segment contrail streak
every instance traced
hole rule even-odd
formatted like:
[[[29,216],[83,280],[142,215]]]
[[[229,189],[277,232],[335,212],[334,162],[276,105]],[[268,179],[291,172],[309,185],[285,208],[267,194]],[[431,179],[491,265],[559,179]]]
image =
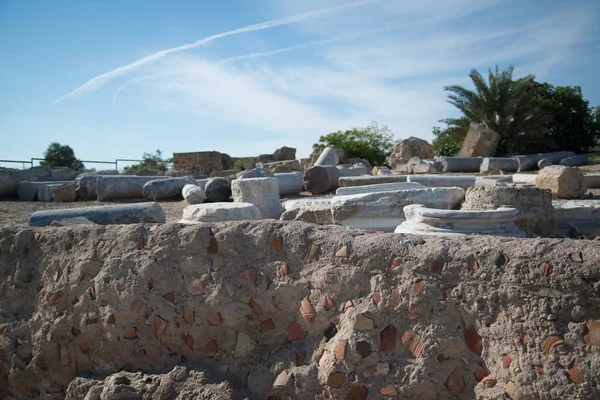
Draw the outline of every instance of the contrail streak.
[[[360,6],[378,1],[379,0],[360,0],[352,3],[301,14],[280,19],[247,26],[242,28],[224,32],[201,39],[191,43],[172,48],[159,51],[136,61],[92,78],[80,86],[69,93],[55,100],[54,104],[58,103],[68,98],[96,89],[111,79],[124,74],[139,67],[164,57],[172,53],[193,49],[207,44],[216,40],[230,36],[267,29],[299,22],[320,16],[329,13],[346,9]]]

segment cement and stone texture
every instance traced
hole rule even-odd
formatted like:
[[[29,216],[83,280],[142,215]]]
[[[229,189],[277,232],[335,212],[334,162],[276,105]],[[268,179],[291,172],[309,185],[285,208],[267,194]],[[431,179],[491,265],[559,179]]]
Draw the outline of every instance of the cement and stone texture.
[[[74,182],[70,182],[65,184],[56,186],[52,184],[50,188],[52,194],[53,202],[72,202],[76,201],[76,186]],[[38,192],[38,198],[39,196],[39,190]]]
[[[462,210],[494,210],[503,207],[508,207],[516,209],[519,212],[514,223],[529,236],[556,237],[556,224],[554,216],[554,209],[552,203],[552,193],[546,189],[521,187],[485,187],[477,186],[466,190],[465,200],[462,206]]]
[[[306,171],[303,178],[304,182],[304,186],[311,194],[322,194],[337,189],[340,185],[340,171],[335,166],[326,165],[322,166],[314,166]],[[345,179],[349,179],[349,177],[344,178]]]
[[[518,168],[518,162],[513,158],[503,157],[484,157],[481,163],[480,170],[481,173],[489,173],[495,170],[501,170],[505,172],[517,172]]]
[[[142,192],[143,196],[148,200],[152,201],[168,199],[180,199],[182,196],[182,190],[185,185],[195,185],[196,181],[194,178],[188,176],[184,177],[180,177],[167,179],[152,180],[143,185]]]
[[[525,233],[514,224],[518,211],[513,208],[499,208],[495,210],[444,210],[428,208],[418,203],[404,207],[406,220],[395,229],[394,233],[407,233],[411,234],[445,236],[485,235],[519,237],[525,237]]]
[[[193,224],[224,221],[251,220],[258,220],[263,218],[258,208],[254,204],[237,202],[224,202],[220,203],[211,203],[192,205],[186,207],[183,211],[183,216],[179,223],[188,224]]]
[[[284,210],[281,204],[279,192],[279,184],[277,178],[266,177],[262,178],[258,178],[236,179],[231,183],[232,195],[234,202],[250,203],[255,205],[260,211],[263,218],[270,218],[279,219]]]
[[[339,187],[359,186],[380,184],[389,183],[396,183],[407,182],[407,175],[383,174],[385,175],[366,176],[354,177],[343,177],[339,178]]]
[[[551,189],[553,197],[564,199],[575,199],[580,197],[586,192],[587,186],[583,175],[580,168],[555,165],[540,170],[536,178],[536,185],[538,188]]]
[[[398,183],[386,183],[369,185],[357,186],[351,186],[341,187],[336,190],[336,196],[350,195],[359,194],[381,192],[401,190],[408,189],[412,189],[425,188],[425,186],[418,183],[396,182]]]
[[[421,184],[430,187],[459,187],[466,190],[467,188],[475,185],[477,178],[476,176],[460,175],[440,175],[434,174],[432,175],[411,175],[407,176],[407,181]]]
[[[227,179],[219,177],[210,178],[206,183],[204,188],[208,201],[213,202],[223,202],[228,201],[231,196],[231,184]]]
[[[452,188],[424,188],[362,194],[339,196],[334,197],[331,202],[333,223],[355,228],[378,230],[386,232],[393,232],[405,219],[403,208],[410,204],[425,204],[429,207],[445,209],[458,208],[464,198],[464,190],[457,187]]]
[[[389,166],[395,170],[399,165],[408,164],[410,159],[414,157],[421,159],[428,159],[433,158],[433,148],[428,142],[422,139],[414,137],[410,137],[401,141],[392,148],[389,160]]]
[[[556,221],[557,232],[558,236],[565,237],[571,237],[593,239],[600,236],[600,200],[572,200],[570,201],[554,201],[554,213]]]
[[[368,167],[361,163],[353,164],[341,164],[336,166],[340,172],[340,177],[371,175],[371,171]]]
[[[471,123],[468,131],[462,144],[461,148],[458,153],[458,157],[494,157],[496,150],[501,138],[497,132],[483,125],[475,123]]]
[[[333,223],[331,204],[331,198],[313,199],[303,199],[289,200],[283,203],[284,211],[280,218],[281,220],[290,221],[300,221],[322,225],[334,224]]]
[[[599,326],[598,289],[600,242],[590,241],[480,237],[443,237],[373,233],[338,227],[323,227],[296,222],[257,222],[174,225],[81,226],[35,229],[13,226],[0,228],[1,274],[0,292],[1,326],[0,398],[78,399],[139,398],[225,399],[459,399],[594,399],[600,397]]]
[[[562,152],[544,153],[540,153],[536,154],[515,156],[513,158],[517,160],[519,166],[518,170],[519,172],[526,171],[530,171],[539,168],[538,164],[540,160],[545,159],[550,160],[554,164],[558,164],[562,159],[576,155],[572,152],[564,151]]]
[[[191,205],[198,204],[202,204],[207,198],[206,194],[203,188],[194,184],[186,184],[182,189],[181,194],[185,201]]]
[[[166,179],[172,179],[170,178],[162,178],[155,176],[98,176],[96,181],[97,201],[110,201],[128,199],[140,199],[144,198],[143,192],[143,188],[146,183],[153,180]]]
[[[448,172],[469,173],[480,172],[481,165],[484,159],[480,157],[440,157],[439,160],[443,172]]]
[[[39,182],[31,181],[23,181],[19,184],[18,191],[18,197],[20,201],[36,201],[39,189],[44,187],[48,185],[58,185],[67,184],[73,181],[43,181]]]
[[[559,163],[559,165],[566,166],[584,166],[589,164],[589,159],[584,155],[577,155],[571,157],[563,158]]]
[[[260,177],[274,177],[274,174],[268,169],[263,167],[259,167],[248,171],[244,171],[240,173],[237,179],[262,178]]]
[[[317,159],[313,165],[314,166],[335,166],[339,164],[340,160],[339,154],[337,150],[330,147],[325,147],[322,151]]]
[[[29,226],[48,226],[54,221],[79,217],[83,217],[96,224],[106,225],[111,224],[165,223],[165,214],[160,205],[155,202],[99,206],[76,208],[42,211],[34,212],[31,216],[29,222]]]
[[[277,179],[279,188],[279,195],[282,196],[296,195],[300,193],[304,187],[303,174],[300,172],[291,172],[287,173],[275,173],[274,176]]]

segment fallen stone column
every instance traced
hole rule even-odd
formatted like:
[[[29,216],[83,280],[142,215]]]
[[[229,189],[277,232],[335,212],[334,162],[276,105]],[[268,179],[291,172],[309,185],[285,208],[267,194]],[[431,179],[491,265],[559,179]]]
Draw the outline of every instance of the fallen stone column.
[[[518,161],[512,158],[488,157],[484,157],[481,163],[480,170],[481,173],[488,173],[494,170],[501,170],[505,172],[516,172],[518,169]]]
[[[483,158],[477,157],[442,157],[438,160],[441,164],[443,172],[479,172]]]
[[[461,236],[474,234],[485,235],[519,237],[525,237],[525,233],[516,227],[514,222],[518,212],[515,208],[499,208],[495,210],[444,210],[428,208],[420,204],[415,204],[404,207],[406,220],[395,229],[394,233],[402,233],[426,235],[453,236]]]
[[[563,152],[543,153],[527,155],[514,156],[513,158],[517,160],[518,164],[518,172],[534,170],[538,167],[539,160],[546,159],[550,160],[553,164],[557,164],[564,158],[570,157],[576,154],[572,152],[565,151]]]
[[[425,188],[425,186],[418,183],[398,182],[396,183],[386,183],[369,185],[341,187],[336,190],[336,196],[340,196],[349,195],[371,193],[393,191],[410,189],[414,189]]]
[[[78,200],[97,200],[97,180],[103,175],[86,174],[82,174],[75,179],[76,191],[76,195]]]
[[[412,189],[341,196],[334,197],[331,202],[333,223],[356,228],[380,230],[386,232],[393,232],[396,227],[405,220],[403,209],[408,204],[426,204],[430,207],[448,209],[458,207],[464,198],[465,191],[457,186],[453,188],[432,188]]]
[[[304,185],[307,190],[313,194],[320,194],[339,188],[340,171],[334,166],[326,165],[324,166],[315,166],[306,171],[304,175]]]
[[[600,174],[586,174],[588,175],[584,175],[584,180],[586,184],[588,189],[591,189],[600,188]]]
[[[379,184],[388,183],[396,183],[407,182],[407,175],[384,174],[386,175],[367,176],[353,177],[339,177],[339,186],[342,187],[359,186]]]
[[[279,187],[279,195],[283,196],[299,194],[302,190],[304,185],[302,173],[298,172],[292,172],[288,173],[275,173],[274,176],[277,179]]]
[[[211,203],[191,205],[185,208],[183,212],[183,218],[177,223],[190,224],[196,224],[210,222],[245,220],[258,220],[262,219],[261,213],[255,204],[238,202],[234,203],[226,202],[219,202],[215,203]]]
[[[56,186],[52,184],[51,190],[53,202],[74,202],[76,199],[76,187],[74,181],[66,184]]]
[[[185,185],[196,185],[196,180],[188,176],[185,177],[181,177],[166,179],[151,180],[144,184],[142,189],[142,193],[145,199],[153,201],[167,199],[182,198],[182,190]]]
[[[103,225],[112,224],[158,223],[164,223],[166,218],[163,210],[157,202],[149,202],[147,203],[142,203],[102,206],[40,211],[33,213],[30,217],[29,226],[48,226],[54,221],[79,217],[83,217],[94,223]]]
[[[589,163],[589,159],[584,155],[575,155],[577,156],[567,157],[562,159],[559,163],[559,165],[572,167],[575,166],[581,166],[588,165]]]
[[[233,180],[231,185],[232,195],[234,202],[250,203],[255,205],[260,211],[263,218],[273,218],[278,219],[284,211],[280,201],[278,180],[275,178],[266,177],[264,178],[257,178],[239,179]]]
[[[340,172],[340,177],[352,176],[356,176],[371,175],[370,170],[363,164],[357,164],[353,165],[347,164],[342,164],[336,166]]]
[[[146,183],[153,180],[157,180],[162,179],[155,176],[101,176],[97,178],[97,195],[98,201],[109,201],[119,199],[134,199],[143,198],[143,188]],[[166,180],[171,178],[162,178]]]
[[[450,175],[410,175],[406,178],[408,182],[414,182],[419,183],[425,186],[432,187],[459,187],[465,189],[475,185],[477,177],[476,176]]]
[[[41,181],[43,182],[35,181],[22,181],[19,186],[18,191],[18,196],[20,201],[30,201],[28,202],[36,201],[39,189],[44,187],[48,185],[60,185],[68,183],[71,183],[71,181]]]
[[[324,166],[326,165],[331,166],[335,166],[339,164],[339,157],[338,152],[334,149],[330,147],[325,147],[321,153],[317,160],[314,164],[314,166]]]

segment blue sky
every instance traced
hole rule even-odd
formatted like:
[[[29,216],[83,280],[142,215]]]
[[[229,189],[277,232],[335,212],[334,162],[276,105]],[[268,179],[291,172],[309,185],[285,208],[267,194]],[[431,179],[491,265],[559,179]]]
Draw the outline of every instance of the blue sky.
[[[596,0],[447,0],[296,0],[158,1],[66,0],[55,2],[20,0],[2,0],[0,6],[0,159],[27,159],[40,156],[52,140],[71,145],[80,159],[103,160],[138,157],[159,148],[165,153],[216,150],[240,157],[269,153],[284,145],[298,148],[298,157],[306,157],[319,136],[336,130],[368,125],[373,119],[390,127],[398,140],[414,135],[431,141],[431,129],[441,119],[456,113],[445,101],[444,85],[467,84],[470,68],[486,71],[488,67],[516,65],[516,76],[530,74],[555,85],[579,85],[592,105],[600,105],[600,2]]]

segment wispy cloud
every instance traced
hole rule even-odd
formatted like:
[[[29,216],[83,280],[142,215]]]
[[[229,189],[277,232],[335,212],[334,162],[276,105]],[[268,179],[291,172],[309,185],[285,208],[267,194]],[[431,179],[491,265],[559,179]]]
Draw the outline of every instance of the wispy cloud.
[[[114,77],[120,76],[144,65],[158,60],[168,55],[200,47],[216,40],[231,36],[268,29],[299,22],[331,13],[360,6],[378,1],[379,0],[362,0],[355,2],[296,15],[284,18],[247,26],[213,35],[196,41],[195,42],[156,52],[131,63],[102,74],[92,78],[82,85],[65,95],[55,100],[55,104],[73,96],[77,96],[89,91],[96,89]]]

